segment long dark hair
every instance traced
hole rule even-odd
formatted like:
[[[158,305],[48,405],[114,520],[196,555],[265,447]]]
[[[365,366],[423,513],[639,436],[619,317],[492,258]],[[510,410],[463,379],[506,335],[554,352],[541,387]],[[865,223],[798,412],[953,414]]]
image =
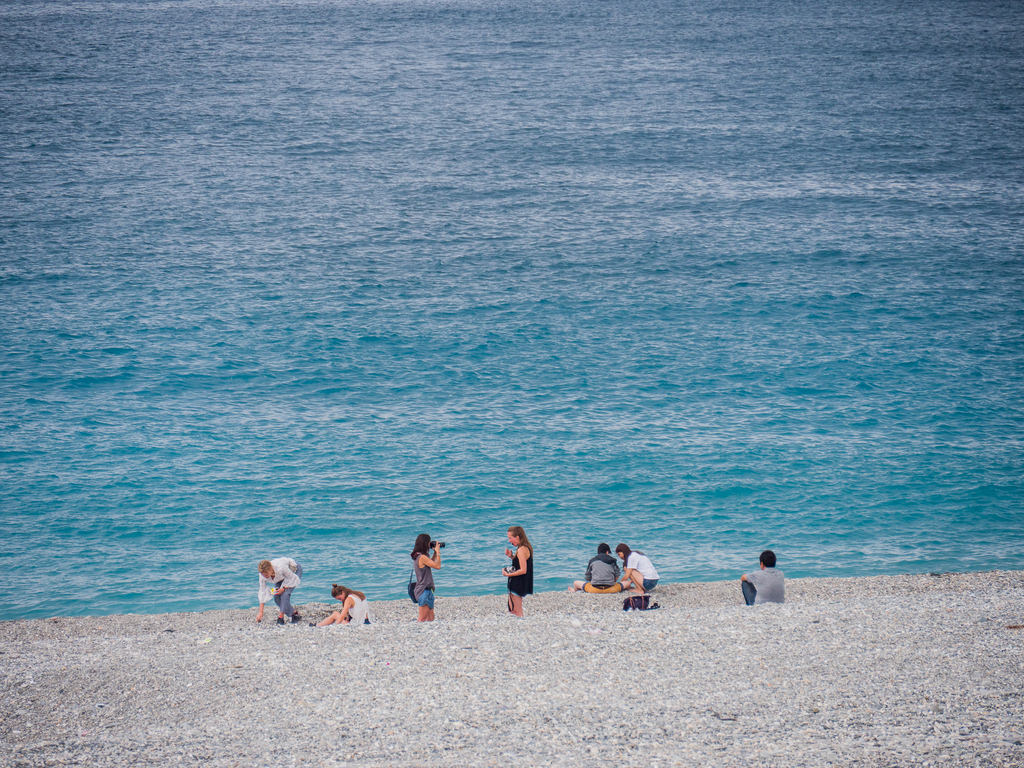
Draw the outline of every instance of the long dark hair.
[[[426,555],[429,549],[431,540],[429,534],[422,533],[417,536],[411,556],[412,558],[416,559],[418,555]]]
[[[357,590],[350,589],[342,585],[334,584],[331,591],[332,597],[343,599],[350,595],[354,595],[361,600],[366,600],[365,594]]]
[[[624,562],[628,561],[631,551],[630,547],[624,543],[620,543],[616,546],[615,553],[621,556]]]

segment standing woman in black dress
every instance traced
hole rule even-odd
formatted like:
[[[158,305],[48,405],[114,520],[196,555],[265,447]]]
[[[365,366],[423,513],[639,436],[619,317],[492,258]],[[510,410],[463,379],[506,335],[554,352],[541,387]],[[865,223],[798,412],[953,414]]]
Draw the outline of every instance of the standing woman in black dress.
[[[512,526],[507,530],[508,541],[515,549],[506,548],[506,556],[512,559],[512,564],[503,568],[503,573],[507,578],[509,595],[508,600],[508,609],[510,613],[519,617],[523,617],[523,597],[533,593],[533,549],[522,526]]]

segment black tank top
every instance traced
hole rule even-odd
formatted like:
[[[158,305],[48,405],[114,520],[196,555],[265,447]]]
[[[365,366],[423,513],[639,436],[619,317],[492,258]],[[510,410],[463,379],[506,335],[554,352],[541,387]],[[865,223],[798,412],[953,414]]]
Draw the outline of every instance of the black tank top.
[[[508,577],[508,590],[518,595],[524,595],[533,594],[533,565],[532,548],[530,554],[526,562],[526,572],[520,575]],[[512,570],[517,570],[519,566],[518,560],[513,556],[511,567]]]

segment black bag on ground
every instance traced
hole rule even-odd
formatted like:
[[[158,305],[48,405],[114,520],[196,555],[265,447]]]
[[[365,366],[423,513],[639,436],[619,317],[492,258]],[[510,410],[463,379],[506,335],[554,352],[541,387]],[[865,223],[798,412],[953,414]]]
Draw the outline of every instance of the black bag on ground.
[[[624,599],[623,604],[623,611],[642,610],[652,610],[660,607],[657,602],[651,602],[649,593],[642,595],[633,595]]]

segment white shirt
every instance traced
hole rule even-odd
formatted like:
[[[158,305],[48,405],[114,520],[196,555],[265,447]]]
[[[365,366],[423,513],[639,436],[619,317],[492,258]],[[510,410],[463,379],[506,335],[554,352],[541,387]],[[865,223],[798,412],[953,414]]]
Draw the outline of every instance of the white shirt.
[[[660,578],[650,559],[646,556],[639,552],[633,551],[629,555],[625,568],[638,570],[644,579],[652,580],[656,580]]]
[[[269,582],[263,574],[259,573],[259,604],[268,603],[272,598],[271,585],[278,582],[283,582],[282,586],[286,588],[294,588],[300,584],[300,579],[295,572],[298,567],[296,562],[290,558],[278,558],[270,561],[275,574],[273,582]]]
[[[362,600],[353,594],[353,605],[349,611],[349,616],[351,624],[358,625],[363,625],[365,620],[369,617],[369,600]]]

